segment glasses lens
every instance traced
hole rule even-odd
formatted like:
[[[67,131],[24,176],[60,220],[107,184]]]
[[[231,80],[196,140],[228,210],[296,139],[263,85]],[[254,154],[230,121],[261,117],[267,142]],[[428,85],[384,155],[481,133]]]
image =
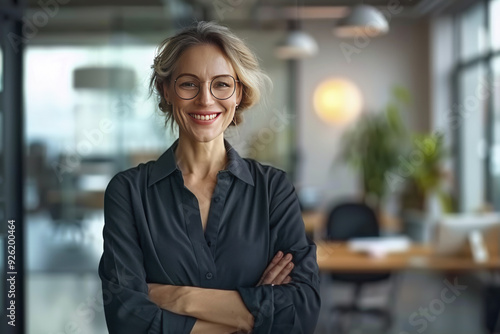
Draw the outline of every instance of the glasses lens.
[[[175,90],[178,96],[183,99],[191,99],[195,98],[198,94],[200,89],[201,84],[199,80],[195,77],[184,75],[176,79],[175,86]],[[233,94],[235,90],[235,80],[232,76],[226,75],[228,76],[221,76],[217,77],[212,80],[210,89],[213,96],[218,99],[222,100],[230,98]]]
[[[212,80],[211,87],[211,91],[214,97],[218,99],[227,99],[232,96],[235,90],[235,81],[233,77],[228,75],[229,76],[223,76],[217,77]]]
[[[183,99],[191,99],[195,97],[198,93],[200,88],[200,84],[199,80],[193,77],[189,76],[180,76],[176,81],[175,86],[175,90],[178,96]]]

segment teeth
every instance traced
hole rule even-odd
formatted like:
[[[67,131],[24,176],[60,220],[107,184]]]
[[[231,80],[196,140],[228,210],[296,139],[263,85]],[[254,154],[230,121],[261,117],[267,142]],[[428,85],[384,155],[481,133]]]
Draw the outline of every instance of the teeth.
[[[204,115],[193,114],[189,114],[191,117],[200,120],[211,120],[215,118],[219,114]]]

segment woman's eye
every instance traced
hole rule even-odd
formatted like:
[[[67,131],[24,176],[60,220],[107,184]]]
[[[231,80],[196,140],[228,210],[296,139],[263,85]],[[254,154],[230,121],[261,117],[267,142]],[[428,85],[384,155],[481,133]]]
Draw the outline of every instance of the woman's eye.
[[[186,83],[181,83],[180,87],[181,85],[181,87],[190,88],[194,88],[198,86],[195,83],[191,82],[184,82]]]
[[[216,88],[222,88],[229,87],[229,85],[227,83],[223,82],[216,82],[215,85]]]

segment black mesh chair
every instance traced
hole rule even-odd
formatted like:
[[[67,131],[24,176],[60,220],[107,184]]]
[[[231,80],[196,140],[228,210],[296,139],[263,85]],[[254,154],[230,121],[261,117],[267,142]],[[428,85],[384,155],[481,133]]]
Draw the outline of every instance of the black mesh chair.
[[[377,237],[380,235],[379,230],[379,223],[376,214],[371,208],[364,204],[360,203],[344,203],[334,207],[329,214],[327,222],[327,238],[331,241],[347,241],[352,238],[369,237]],[[335,273],[331,274],[331,278],[337,281],[348,282],[354,284],[354,294],[351,303],[344,305],[335,305],[332,311],[337,315],[339,320],[343,320],[348,316],[350,321],[353,315],[359,315],[366,314],[381,318],[383,330],[387,330],[391,326],[392,320],[389,308],[363,308],[359,303],[359,299],[364,285],[373,282],[378,282],[389,279],[391,275],[389,272],[375,273],[344,272],[346,273]],[[343,326],[343,321],[336,321],[336,332],[343,333],[348,329]]]

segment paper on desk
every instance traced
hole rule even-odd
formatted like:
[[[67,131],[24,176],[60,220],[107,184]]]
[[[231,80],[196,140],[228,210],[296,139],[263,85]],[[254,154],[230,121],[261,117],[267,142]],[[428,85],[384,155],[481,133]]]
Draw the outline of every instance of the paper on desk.
[[[387,253],[403,252],[409,249],[411,242],[409,238],[405,236],[397,236],[393,237],[379,237],[359,238],[355,238],[348,241],[348,247],[351,251],[360,252],[365,252],[372,256],[377,257],[384,257]]]

